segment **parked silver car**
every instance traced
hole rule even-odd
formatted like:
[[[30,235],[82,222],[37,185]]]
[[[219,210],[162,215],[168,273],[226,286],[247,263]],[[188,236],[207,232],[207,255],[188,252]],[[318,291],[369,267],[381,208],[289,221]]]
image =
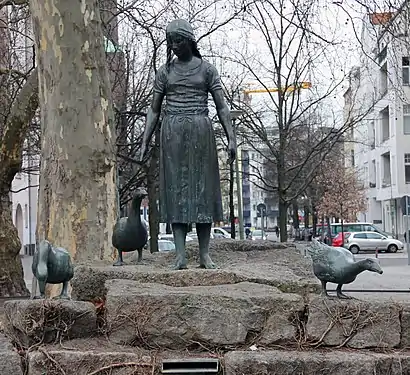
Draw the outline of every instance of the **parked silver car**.
[[[262,230],[258,229],[256,229],[251,232],[250,237],[253,240],[267,240],[267,236],[266,233],[262,232]]]
[[[172,241],[166,240],[158,240],[158,248],[159,252],[175,251],[175,245]]]
[[[174,242],[173,234],[159,234],[158,237],[161,240],[167,240],[173,242]],[[186,242],[190,242],[194,240],[191,236],[187,235],[186,238]]]
[[[404,248],[404,244],[400,241],[392,238],[388,238],[380,233],[369,231],[364,232],[353,232],[346,236],[345,241],[344,247],[350,250],[353,254],[357,254],[361,251],[371,250],[374,251],[378,248],[378,251],[384,251],[394,253]]]

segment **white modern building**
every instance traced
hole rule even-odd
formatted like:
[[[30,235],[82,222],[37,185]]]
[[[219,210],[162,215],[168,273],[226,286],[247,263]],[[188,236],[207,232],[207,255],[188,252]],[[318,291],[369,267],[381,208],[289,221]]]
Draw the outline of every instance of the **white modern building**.
[[[241,151],[242,193],[244,223],[246,226],[257,227],[261,227],[261,217],[257,210],[257,206],[262,203],[266,205],[266,214],[263,227],[272,229],[278,222],[279,213],[278,208],[277,193],[269,191],[269,187],[263,187],[264,179],[272,173],[272,177],[276,175],[276,171],[268,171],[269,166],[264,155],[264,150],[244,145]],[[272,127],[272,131],[276,130]]]
[[[13,222],[17,228],[22,247],[21,245],[20,255],[33,255],[35,248],[35,237],[37,218],[38,185],[39,181],[39,173],[34,171],[38,170],[38,158],[33,157],[26,153],[23,157],[23,170],[27,170],[28,172],[18,173],[13,180],[11,197],[12,203],[12,208]]]
[[[410,54],[408,32],[409,25],[407,21],[409,13],[408,5],[403,5],[398,11],[372,14],[365,18],[361,37],[362,53],[359,66],[352,69],[349,89],[345,95],[345,118],[359,119],[362,115],[363,120],[358,122],[348,137],[351,142],[345,147],[346,155],[346,165],[356,168],[361,175],[364,185],[368,187],[367,200],[367,212],[360,215],[359,220],[377,224],[386,231],[402,237],[405,230],[405,222],[401,205],[401,198],[410,194],[410,69],[409,58]]]

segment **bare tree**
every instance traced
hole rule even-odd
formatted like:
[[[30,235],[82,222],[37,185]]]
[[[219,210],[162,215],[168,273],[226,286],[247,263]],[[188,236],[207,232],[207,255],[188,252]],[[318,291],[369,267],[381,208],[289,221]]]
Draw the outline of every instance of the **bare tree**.
[[[335,49],[339,42],[329,25],[329,37],[325,36],[319,1],[281,0],[277,2],[267,1],[255,2],[247,8],[244,23],[258,40],[258,51],[248,48],[244,51],[235,51],[231,60],[248,70],[249,80],[256,82],[260,89],[264,89],[266,93],[259,103],[248,105],[246,101],[241,106],[247,109],[243,121],[255,141],[249,140],[253,147],[264,155],[265,163],[276,170],[269,173],[260,173],[261,186],[270,191],[276,192],[279,203],[279,217],[281,241],[286,241],[287,214],[289,205],[303,193],[316,174],[316,166],[323,162],[334,146],[340,143],[346,131],[362,120],[369,110],[368,108],[344,121],[341,114],[332,109],[332,102],[344,89],[345,74],[339,74],[343,67],[335,54]],[[312,87],[308,91],[303,88],[310,85],[302,82],[312,83]],[[318,76],[319,66],[322,72]]]
[[[12,43],[10,29],[14,26],[8,21],[7,11],[0,3],[0,272],[1,276],[0,289],[0,296],[28,295],[28,291],[25,285],[21,261],[19,256],[21,245],[17,231],[12,221],[10,195],[11,187],[14,176],[21,170],[24,141],[38,107],[38,88],[37,71],[21,71],[14,69],[12,62]]]

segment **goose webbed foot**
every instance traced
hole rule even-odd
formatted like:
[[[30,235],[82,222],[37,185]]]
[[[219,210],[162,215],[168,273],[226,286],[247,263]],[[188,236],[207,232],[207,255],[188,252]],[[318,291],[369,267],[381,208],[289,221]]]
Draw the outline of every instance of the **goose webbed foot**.
[[[115,266],[122,266],[126,263],[123,262],[122,254],[122,251],[118,251],[118,257],[117,261],[112,265]]]
[[[350,299],[354,299],[353,297],[346,295],[343,293],[342,294],[341,287],[342,289],[342,284],[339,284],[336,290],[337,296],[339,299],[343,299],[347,300]]]
[[[353,297],[346,295],[340,292],[341,293],[337,293],[337,297],[340,299],[354,299]]]
[[[59,296],[56,296],[52,299],[59,300],[71,300],[71,299],[68,295],[68,281],[64,281],[63,284],[62,290]]]
[[[327,289],[326,291],[326,286],[327,282],[321,280],[322,289],[321,292],[321,296],[325,298],[333,299],[334,297],[328,294]]]
[[[138,249],[137,252],[138,250],[138,254],[137,263],[140,263],[142,260],[142,255],[143,249]]]

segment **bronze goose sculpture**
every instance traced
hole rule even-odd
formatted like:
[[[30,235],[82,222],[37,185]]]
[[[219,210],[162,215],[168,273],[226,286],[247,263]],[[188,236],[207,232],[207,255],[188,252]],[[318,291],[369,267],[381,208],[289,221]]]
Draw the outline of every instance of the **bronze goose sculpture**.
[[[148,240],[148,233],[146,223],[140,219],[140,208],[142,199],[148,195],[144,188],[137,188],[132,201],[131,211],[128,217],[121,217],[116,223],[113,230],[112,241],[113,246],[118,250],[118,260],[112,265],[116,266],[120,266],[124,265],[122,254],[124,252],[138,251],[138,262],[142,261],[142,251]]]
[[[33,274],[38,281],[40,296],[33,296],[34,299],[41,298],[45,298],[45,288],[47,283],[52,284],[63,284],[62,290],[60,296],[56,297],[62,299],[71,299],[68,295],[68,284],[74,275],[74,268],[71,259],[70,253],[66,250],[62,248],[52,246],[50,242],[46,240],[42,240],[39,244],[38,248],[33,257],[32,270]]]
[[[370,258],[361,260],[356,262],[352,253],[346,249],[341,247],[335,247],[329,246],[314,239],[311,246],[307,249],[313,261],[313,271],[316,277],[321,281],[322,287],[322,295],[329,297],[326,290],[326,283],[329,282],[334,283],[338,285],[336,290],[338,298],[345,299],[353,298],[341,293],[342,285],[351,283],[356,279],[357,275],[366,270],[382,274],[383,272],[380,266],[375,260]]]

